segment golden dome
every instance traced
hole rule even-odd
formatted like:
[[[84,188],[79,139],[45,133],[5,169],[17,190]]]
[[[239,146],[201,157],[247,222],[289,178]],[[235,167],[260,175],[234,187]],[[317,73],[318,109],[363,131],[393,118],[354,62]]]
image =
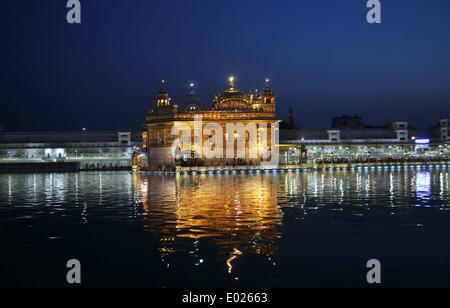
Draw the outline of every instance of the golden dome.
[[[251,104],[249,98],[245,95],[238,89],[236,88],[235,83],[235,77],[231,76],[229,80],[230,85],[225,91],[220,94],[216,96],[215,107],[219,109],[227,108],[233,108],[244,109],[251,108]]]

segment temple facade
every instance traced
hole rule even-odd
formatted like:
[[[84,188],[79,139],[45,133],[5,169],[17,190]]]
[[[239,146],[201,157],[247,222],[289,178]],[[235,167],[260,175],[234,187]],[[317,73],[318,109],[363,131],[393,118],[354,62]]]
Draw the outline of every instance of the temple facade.
[[[165,84],[157,97],[156,108],[151,108],[147,115],[143,137],[143,146],[148,158],[148,170],[167,170],[174,169],[178,166],[214,166],[257,165],[272,158],[262,155],[252,156],[248,154],[253,150],[259,153],[260,147],[264,146],[267,150],[271,151],[274,145],[273,132],[278,123],[276,116],[276,93],[270,89],[268,79],[262,91],[250,91],[247,95],[240,91],[236,86],[234,77],[229,77],[229,87],[214,97],[210,106],[204,107],[191,84],[191,90],[185,97],[183,106],[173,103]],[[219,125],[223,133],[221,137],[223,145],[232,144],[236,147],[232,150],[237,154],[239,144],[245,144],[245,153],[244,157],[236,155],[232,158],[225,154],[226,149],[222,149],[224,158],[212,158],[206,159],[203,154],[205,147],[200,145],[206,143],[211,136],[202,133],[205,126],[212,123]],[[192,135],[192,145],[188,148],[175,147],[178,136],[173,134],[173,128],[180,124],[191,127]],[[250,141],[249,131],[229,130],[230,124],[239,124],[256,126],[258,136],[256,144]],[[195,140],[195,130],[199,130],[197,119],[201,119],[201,140]],[[262,129],[266,134],[263,145],[261,135]],[[257,150],[250,148],[257,146]]]

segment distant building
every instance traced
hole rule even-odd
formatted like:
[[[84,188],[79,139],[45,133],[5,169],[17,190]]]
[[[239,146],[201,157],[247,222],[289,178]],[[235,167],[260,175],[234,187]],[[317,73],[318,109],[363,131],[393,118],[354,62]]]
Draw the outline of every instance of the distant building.
[[[355,114],[354,116],[344,115],[338,117],[334,117],[332,120],[332,124],[331,128],[334,129],[363,129],[367,126],[363,124],[362,119],[361,117]]]
[[[296,164],[323,160],[332,161],[372,161],[420,159],[450,159],[450,139],[448,134],[450,130],[450,120],[441,120],[438,128],[423,131],[409,128],[409,122],[395,122],[383,127],[376,127],[365,125],[359,116],[344,116],[332,119],[332,127],[328,129],[282,129],[280,133],[280,164]]]
[[[444,141],[450,141],[450,119],[444,119],[440,121],[440,128],[441,140]]]
[[[79,162],[82,170],[125,169],[131,168],[133,153],[138,152],[141,146],[140,134],[129,131],[79,131],[77,132],[0,132],[0,163],[35,162],[55,161],[62,162]]]

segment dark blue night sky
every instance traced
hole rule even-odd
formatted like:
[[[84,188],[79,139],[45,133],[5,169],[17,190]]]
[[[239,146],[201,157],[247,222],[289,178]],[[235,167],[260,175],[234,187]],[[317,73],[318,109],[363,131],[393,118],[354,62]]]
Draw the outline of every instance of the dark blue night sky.
[[[441,118],[450,116],[450,0],[383,0],[382,25],[369,25],[366,21],[366,0],[134,0],[82,0],[82,25],[66,24],[66,0],[10,0],[2,2],[1,33],[2,37],[1,58],[2,64],[0,104],[0,125],[7,130],[82,129],[140,128],[160,88],[160,79],[166,79],[173,101],[181,103],[190,82],[195,82],[204,105],[209,103],[213,95],[226,87],[226,79],[231,73],[237,77],[239,88],[244,91],[262,87],[267,75],[279,96],[278,111],[281,118],[286,117],[288,107],[293,105],[299,127],[329,127],[331,116],[347,113],[358,113],[370,124],[382,124],[387,120],[409,120],[414,126],[425,127],[433,125]]]

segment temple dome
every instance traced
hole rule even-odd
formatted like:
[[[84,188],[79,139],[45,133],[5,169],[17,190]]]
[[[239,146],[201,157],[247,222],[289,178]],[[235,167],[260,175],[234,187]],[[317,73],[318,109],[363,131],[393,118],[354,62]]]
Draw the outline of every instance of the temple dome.
[[[216,108],[245,108],[243,109],[250,108],[251,104],[248,97],[242,93],[239,89],[236,88],[235,83],[235,77],[230,77],[229,81],[230,85],[225,91],[218,95],[216,97],[214,104]]]
[[[200,98],[197,93],[194,89],[194,85],[193,82],[190,86],[190,90],[188,94],[186,94],[185,99],[185,109],[188,110],[196,110],[200,108],[201,106],[200,102],[201,104]]]

